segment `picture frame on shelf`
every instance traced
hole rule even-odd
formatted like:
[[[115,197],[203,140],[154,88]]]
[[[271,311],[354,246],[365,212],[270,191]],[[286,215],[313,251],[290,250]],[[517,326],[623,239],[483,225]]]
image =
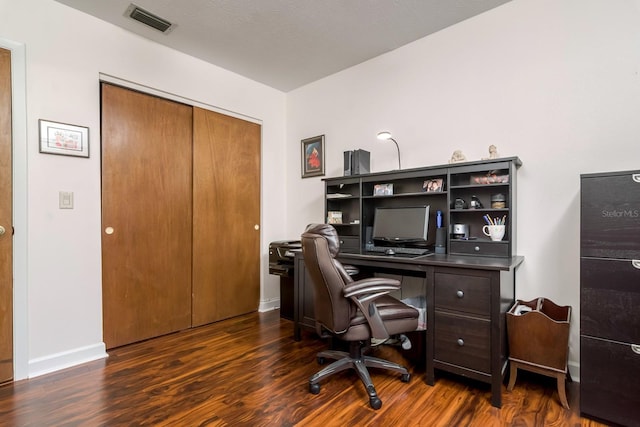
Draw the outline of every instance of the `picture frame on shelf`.
[[[71,156],[89,158],[89,127],[80,126],[40,119],[39,122],[39,153]]]
[[[373,190],[374,190],[373,195],[376,196],[389,196],[394,194],[393,191],[393,186],[392,182],[387,184],[375,184]]]
[[[301,166],[302,170],[302,178],[321,176],[325,176],[325,136],[323,135],[313,137],[304,139],[301,142],[301,157],[302,162]]]
[[[443,190],[443,179],[441,178],[436,178],[438,179],[433,179],[425,180],[422,187],[424,192],[442,192]]]

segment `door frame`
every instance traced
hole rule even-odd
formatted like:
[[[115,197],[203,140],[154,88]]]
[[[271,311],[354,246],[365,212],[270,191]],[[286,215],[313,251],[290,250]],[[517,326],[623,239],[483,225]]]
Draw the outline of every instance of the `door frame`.
[[[11,51],[12,118],[13,204],[13,226],[16,231],[13,237],[13,336],[14,366],[14,381],[28,378],[28,334],[27,265],[27,158],[28,154],[26,92],[26,64],[25,45],[0,37],[0,47]]]

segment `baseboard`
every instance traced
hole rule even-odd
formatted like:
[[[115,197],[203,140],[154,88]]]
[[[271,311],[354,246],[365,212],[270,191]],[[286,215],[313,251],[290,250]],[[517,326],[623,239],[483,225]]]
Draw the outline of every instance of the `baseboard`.
[[[35,359],[29,361],[28,374],[28,378],[31,378],[50,373],[78,365],[84,363],[108,357],[105,344],[103,342],[89,346],[83,347]]]
[[[268,300],[260,301],[260,303],[258,311],[261,312],[265,312],[273,310],[280,308],[280,299],[278,298],[274,298]]]
[[[571,379],[575,382],[580,382],[580,365],[577,363],[568,362],[568,369],[571,376]]]

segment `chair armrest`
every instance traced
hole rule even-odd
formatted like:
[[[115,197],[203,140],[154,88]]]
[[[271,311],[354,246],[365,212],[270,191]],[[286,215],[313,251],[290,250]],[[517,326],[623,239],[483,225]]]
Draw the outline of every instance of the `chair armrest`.
[[[347,284],[343,291],[345,297],[349,298],[358,306],[365,317],[371,329],[372,337],[378,339],[388,339],[389,335],[380,316],[375,303],[376,299],[393,291],[401,289],[399,280],[384,278],[367,278]]]

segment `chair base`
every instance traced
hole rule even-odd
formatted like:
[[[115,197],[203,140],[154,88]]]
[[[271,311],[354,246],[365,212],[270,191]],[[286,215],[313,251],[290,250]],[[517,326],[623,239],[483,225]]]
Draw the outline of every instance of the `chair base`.
[[[389,370],[399,373],[403,382],[409,382],[410,375],[407,369],[396,363],[363,354],[364,343],[360,342],[350,342],[350,353],[341,351],[329,350],[321,352],[317,354],[317,359],[320,364],[324,364],[324,359],[336,360],[312,376],[309,380],[309,389],[311,393],[318,394],[320,390],[319,382],[324,379],[336,373],[349,369],[354,369],[360,378],[369,396],[370,406],[374,409],[378,409],[382,406],[382,402],[379,398],[376,391],[367,368],[377,368]]]

